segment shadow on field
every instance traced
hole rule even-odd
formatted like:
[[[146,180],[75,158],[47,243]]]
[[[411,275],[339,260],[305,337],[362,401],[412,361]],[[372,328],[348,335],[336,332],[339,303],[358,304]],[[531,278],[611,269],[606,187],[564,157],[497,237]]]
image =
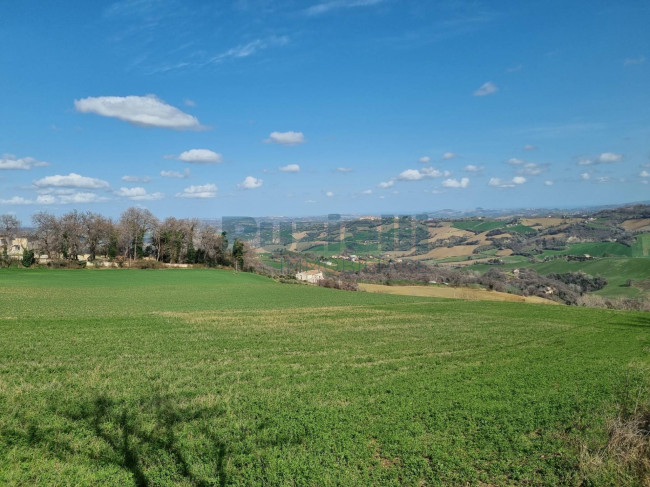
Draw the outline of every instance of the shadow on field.
[[[103,474],[114,475],[113,466],[129,474],[135,487],[176,484],[190,485],[200,487],[227,485],[226,466],[229,455],[243,446],[237,445],[233,451],[223,439],[223,430],[232,431],[232,425],[227,424],[225,407],[221,404],[208,405],[184,404],[175,397],[158,395],[138,400],[116,399],[101,393],[84,397],[69,398],[57,397],[35,414],[18,408],[4,423],[0,420],[0,451],[4,446],[30,456],[56,458],[58,465],[66,466],[83,465],[97,471],[104,470]],[[289,427],[272,417],[260,418],[242,434],[255,434],[255,446],[260,451],[304,446],[304,440],[314,434],[308,422],[293,424]],[[268,464],[260,458],[261,476],[265,475]],[[37,484],[39,480],[28,473],[27,480]]]
[[[106,396],[100,394],[91,404],[81,408],[81,415],[77,417],[71,416],[75,421],[82,421],[92,426],[95,435],[109,445],[115,454],[100,460],[111,460],[132,473],[135,485],[139,487],[152,485],[143,468],[143,456],[157,460],[166,457],[175,464],[175,470],[193,485],[200,487],[215,485],[214,480],[218,479],[218,485],[225,485],[224,461],[226,456],[226,445],[210,434],[211,439],[210,452],[216,463],[215,479],[207,480],[194,474],[174,429],[182,423],[213,418],[223,413],[215,408],[193,409],[174,409],[171,400],[162,396],[154,397],[148,406],[153,414],[154,421],[153,428],[144,428],[135,413],[128,410],[125,405],[115,402]],[[166,466],[165,470],[169,471],[171,466]]]
[[[623,327],[640,328],[650,328],[650,313],[645,313],[644,315],[631,317],[631,316],[626,317],[625,321],[618,321],[612,324]]]
[[[79,454],[78,439],[83,437],[100,446],[86,453],[93,464],[113,464],[130,472],[137,487],[144,487],[170,480],[169,473],[182,477],[186,483],[197,487],[222,486],[226,485],[225,464],[228,446],[218,438],[213,428],[215,418],[223,416],[224,410],[219,407],[206,407],[188,406],[184,408],[175,407],[171,399],[160,396],[155,396],[138,407],[114,400],[105,395],[99,395],[86,402],[76,402],[63,409],[53,408],[71,423],[76,440],[61,434],[60,427],[47,427],[45,422],[35,422],[33,418],[16,417],[21,426],[0,425],[0,434],[7,445],[43,448],[64,462]],[[203,464],[207,461],[213,466],[213,473],[205,475],[197,474],[193,469],[183,445],[183,438],[176,433],[186,423],[192,423],[192,430],[199,434],[193,435],[193,440],[204,439],[193,451],[199,451],[202,459],[196,463]],[[86,436],[90,433],[100,440],[99,444]],[[164,479],[156,478],[162,472]]]

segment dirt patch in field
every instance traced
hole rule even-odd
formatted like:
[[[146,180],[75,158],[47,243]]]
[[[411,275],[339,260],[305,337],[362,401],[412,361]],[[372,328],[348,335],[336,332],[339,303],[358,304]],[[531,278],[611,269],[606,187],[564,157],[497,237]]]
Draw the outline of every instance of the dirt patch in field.
[[[626,220],[620,225],[627,230],[631,231],[635,231],[643,229],[648,226],[650,230],[650,219],[632,219],[630,220]]]
[[[632,284],[634,287],[643,291],[650,291],[650,278],[645,278],[647,279],[638,280],[634,280]]]
[[[474,300],[504,301],[511,302],[521,302],[557,305],[556,302],[534,296],[526,297],[500,292],[469,288],[456,288],[448,286],[389,286],[374,284],[366,284],[362,283],[358,285],[361,291],[401,295],[428,297],[451,298],[455,299]]]
[[[451,237],[473,237],[475,233],[464,230],[455,228],[450,225],[452,224],[447,222],[440,227],[429,227],[429,235],[428,242],[434,242],[439,240],[443,240],[447,239]]]
[[[539,226],[545,228],[557,226],[563,224],[569,223],[574,219],[552,218],[523,218],[521,221],[522,224],[530,227]]]
[[[338,327],[353,326],[358,329],[369,328],[377,329],[386,328],[400,328],[408,325],[414,314],[411,308],[408,313],[393,309],[389,314],[385,309],[375,309],[362,305],[357,306],[281,309],[265,310],[262,314],[258,311],[239,310],[219,311],[211,310],[184,312],[152,312],[153,315],[174,319],[179,319],[186,323],[212,325],[240,327],[244,324],[248,329],[263,328],[293,329],[297,331],[301,328],[312,326],[315,320],[321,325],[333,325]],[[414,316],[427,316],[424,312],[420,313],[416,312]],[[409,303],[409,308],[420,303]]]
[[[460,246],[446,247],[439,247],[421,255],[413,256],[411,260],[419,260],[440,259],[452,257],[461,257],[473,255],[473,252],[477,245],[458,245]]]
[[[499,256],[509,256],[513,254],[513,250],[511,249],[504,249],[497,251],[496,255]]]

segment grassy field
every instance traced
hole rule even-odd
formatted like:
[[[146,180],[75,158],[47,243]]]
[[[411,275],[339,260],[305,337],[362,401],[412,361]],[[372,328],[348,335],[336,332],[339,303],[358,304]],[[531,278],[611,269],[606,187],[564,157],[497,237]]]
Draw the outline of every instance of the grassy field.
[[[505,230],[510,233],[531,234],[536,234],[537,230],[531,227],[525,225],[519,224],[515,225],[509,226],[504,229]]]
[[[581,485],[635,485],[632,473],[606,462],[596,471],[584,468],[585,452],[600,452],[607,442],[606,421],[616,415],[618,403],[648,389],[650,357],[650,318],[647,314],[516,303],[476,302],[349,292],[299,285],[282,285],[256,275],[208,270],[1,270],[0,284],[0,485],[186,485]]]

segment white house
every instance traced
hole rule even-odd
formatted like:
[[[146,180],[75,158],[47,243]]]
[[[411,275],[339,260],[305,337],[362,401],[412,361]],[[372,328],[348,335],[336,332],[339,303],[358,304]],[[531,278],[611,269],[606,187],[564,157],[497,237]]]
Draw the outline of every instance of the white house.
[[[32,248],[28,241],[27,237],[17,237],[11,238],[4,236],[0,236],[0,249],[6,245],[7,247],[8,255],[14,257],[19,257],[22,255],[23,249],[27,249]]]
[[[295,275],[296,279],[301,281],[305,281],[312,284],[316,284],[324,278],[322,271],[316,270],[306,270],[308,271],[299,272]]]

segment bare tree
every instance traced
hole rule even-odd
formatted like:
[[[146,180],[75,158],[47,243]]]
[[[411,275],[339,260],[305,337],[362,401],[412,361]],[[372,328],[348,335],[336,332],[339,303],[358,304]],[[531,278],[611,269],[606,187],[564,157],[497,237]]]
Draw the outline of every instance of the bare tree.
[[[170,216],[157,226],[152,234],[157,259],[164,262],[177,263],[182,262],[189,263],[193,263],[197,262],[197,253],[195,244],[196,230],[199,226],[199,219],[177,219]]]
[[[223,239],[217,228],[207,225],[200,228],[198,232],[198,247],[197,251],[199,255],[198,261],[211,266],[222,265],[226,264],[226,260],[223,248]]]
[[[57,238],[59,234],[58,222],[55,216],[46,212],[40,212],[32,215],[32,224],[36,227],[35,231],[36,243],[39,257],[44,252],[50,258],[52,258],[58,245],[57,242]]]
[[[154,241],[157,245],[157,259],[164,262],[175,263],[179,262],[181,254],[183,242],[183,236],[182,221],[172,217],[168,217],[163,222],[159,224],[154,233]]]
[[[82,250],[85,237],[82,216],[77,210],[73,211],[61,216],[59,225],[61,234],[60,239],[61,252],[66,259],[70,260],[78,260],[78,256]]]
[[[111,223],[108,219],[99,214],[90,212],[86,212],[81,216],[86,239],[85,244],[91,261],[95,260],[97,252],[101,249],[107,249],[109,244]]]
[[[157,219],[149,210],[131,207],[123,212],[120,218],[120,232],[124,258],[134,259],[144,257],[144,239],[147,232],[153,230],[158,223]]]
[[[3,254],[2,258],[8,264],[8,247],[15,237],[19,227],[20,227],[20,223],[18,219],[11,215],[7,214],[2,214],[4,215],[0,215],[0,231],[2,232],[3,240]]]

